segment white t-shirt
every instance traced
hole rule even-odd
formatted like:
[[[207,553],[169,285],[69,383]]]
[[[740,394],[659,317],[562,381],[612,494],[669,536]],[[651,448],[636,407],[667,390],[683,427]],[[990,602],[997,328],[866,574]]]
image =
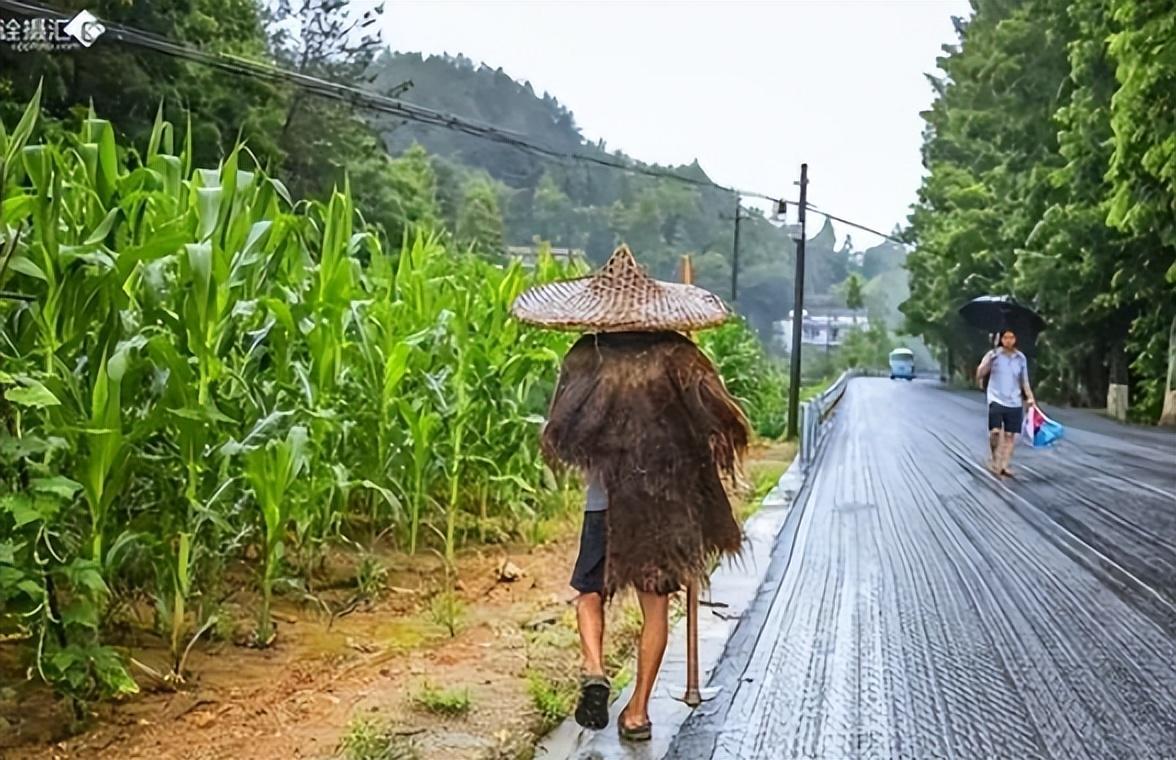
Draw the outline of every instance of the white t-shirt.
[[[1017,408],[1022,407],[1024,398],[1022,388],[1024,383],[1028,382],[1027,358],[1017,349],[1010,353],[997,348],[990,367],[987,389],[987,400],[989,404],[995,403],[1004,407]]]

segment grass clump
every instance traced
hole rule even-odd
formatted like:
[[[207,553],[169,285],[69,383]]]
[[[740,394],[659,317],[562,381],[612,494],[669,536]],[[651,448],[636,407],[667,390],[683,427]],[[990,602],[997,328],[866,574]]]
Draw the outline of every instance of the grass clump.
[[[415,697],[414,702],[419,708],[435,714],[453,717],[464,715],[470,710],[472,702],[468,688],[458,689],[441,689],[426,683]]]
[[[577,695],[573,684],[557,682],[537,671],[531,671],[528,675],[528,690],[534,706],[543,721],[544,727],[543,732],[556,725],[573,711]]]
[[[452,591],[445,591],[435,595],[432,599],[430,605],[430,616],[433,622],[447,631],[450,637],[455,637],[460,629],[465,613],[465,605],[457,594]]]
[[[409,738],[396,734],[385,722],[367,718],[358,718],[352,720],[341,740],[339,748],[345,760],[417,760],[421,757],[415,746]]]

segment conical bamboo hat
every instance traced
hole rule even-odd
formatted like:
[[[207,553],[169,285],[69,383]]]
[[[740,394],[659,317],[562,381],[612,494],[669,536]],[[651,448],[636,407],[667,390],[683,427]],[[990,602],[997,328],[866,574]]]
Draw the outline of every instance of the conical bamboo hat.
[[[621,244],[601,270],[591,276],[537,286],[521,294],[512,305],[512,314],[521,321],[547,328],[593,332],[677,331],[688,332],[722,324],[732,313],[718,296],[692,285],[654,280],[639,266],[629,248]]]

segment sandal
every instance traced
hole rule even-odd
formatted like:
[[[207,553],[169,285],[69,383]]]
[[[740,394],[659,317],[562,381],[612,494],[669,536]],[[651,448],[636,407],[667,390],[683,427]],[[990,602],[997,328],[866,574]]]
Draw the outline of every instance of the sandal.
[[[581,693],[579,702],[575,711],[576,722],[583,727],[593,730],[599,730],[605,728],[609,721],[609,708],[610,686],[608,679],[602,676],[581,676]]]
[[[618,731],[621,739],[625,741],[636,742],[650,741],[652,733],[652,725],[650,721],[637,726],[626,726],[622,718],[618,718]]]

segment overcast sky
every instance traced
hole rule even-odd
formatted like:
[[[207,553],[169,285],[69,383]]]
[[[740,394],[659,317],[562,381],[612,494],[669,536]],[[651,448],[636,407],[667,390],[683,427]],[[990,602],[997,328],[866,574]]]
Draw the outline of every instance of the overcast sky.
[[[794,199],[800,162],[809,162],[811,204],[886,232],[905,220],[920,181],[921,111],[931,103],[932,93],[924,74],[935,72],[942,45],[955,40],[950,17],[970,15],[967,0],[789,0],[773,2],[695,1],[386,0],[385,39],[394,50],[462,54],[551,93],[572,111],[584,135],[646,162],[681,164],[697,159],[715,182]],[[878,241],[872,235],[838,228],[852,233],[858,248]]]

